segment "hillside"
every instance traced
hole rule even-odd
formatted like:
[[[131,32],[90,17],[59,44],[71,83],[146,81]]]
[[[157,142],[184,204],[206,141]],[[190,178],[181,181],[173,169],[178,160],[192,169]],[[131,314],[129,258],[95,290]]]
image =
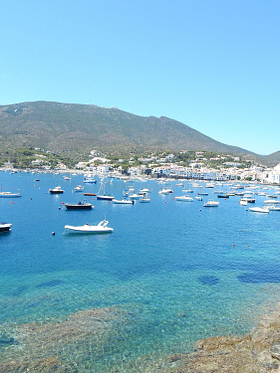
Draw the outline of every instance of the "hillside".
[[[182,123],[166,117],[143,117],[131,114],[115,108],[103,108],[92,105],[68,104],[52,102],[39,101],[0,106],[0,149],[5,150],[25,146],[46,148],[57,153],[70,152],[78,154],[86,154],[90,150],[94,149],[113,154],[140,153],[163,150],[175,151],[186,150],[203,150],[236,154],[251,154],[251,156],[258,156],[250,151],[221,143],[209,137]]]

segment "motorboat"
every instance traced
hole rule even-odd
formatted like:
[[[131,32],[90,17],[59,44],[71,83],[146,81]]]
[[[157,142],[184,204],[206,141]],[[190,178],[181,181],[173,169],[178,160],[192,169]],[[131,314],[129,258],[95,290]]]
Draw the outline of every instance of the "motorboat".
[[[84,187],[84,186],[79,185],[77,186],[72,190],[75,192],[79,192],[83,191]]]
[[[103,220],[97,225],[91,225],[87,223],[85,225],[81,226],[75,226],[65,225],[64,229],[65,227],[64,233],[68,232],[69,233],[80,233],[93,234],[108,233],[112,233],[114,229],[112,228],[107,227],[108,223],[108,221],[107,220]]]
[[[195,200],[196,199],[200,201],[204,200],[203,199],[203,197],[199,196],[195,196]]]
[[[183,189],[182,192],[191,193],[193,193],[195,191],[191,189]]]
[[[280,206],[278,205],[279,206],[272,205],[268,205],[267,208],[271,211],[280,211]]]
[[[243,206],[247,206],[248,202],[247,200],[241,198],[239,202],[239,204]]]
[[[253,207],[249,208],[249,211],[253,212],[262,213],[269,213],[270,210],[269,209],[267,206],[262,207],[264,208],[258,207]]]
[[[219,201],[210,200],[208,201],[205,203],[204,203],[203,207],[218,207],[219,203]]]
[[[151,197],[145,196],[141,197],[138,201],[140,203],[149,203],[151,199],[149,198]]]
[[[217,198],[229,198],[230,195],[228,194],[217,194]]]
[[[117,204],[130,204],[130,205],[134,204],[134,200],[130,200],[123,198],[125,199],[119,200],[114,199],[113,198],[112,203]]]
[[[11,229],[12,224],[8,223],[0,222],[0,233],[5,233],[10,231]]]
[[[84,191],[83,195],[86,196],[96,196],[96,193],[85,193]]]
[[[76,204],[65,203],[64,206],[65,204],[66,209],[71,210],[75,210],[73,209],[78,210],[76,209],[82,210],[86,210],[94,208],[92,205],[93,204],[88,203],[84,201],[83,201],[81,202],[80,202]]]
[[[163,188],[157,193],[167,195],[173,193],[173,190],[170,188]]]
[[[141,198],[143,195],[138,194],[134,193],[134,194],[129,195],[129,199],[133,200],[137,200]]]
[[[255,203],[256,199],[253,197],[251,196],[253,195],[244,194],[242,198],[242,199],[247,201],[247,203]]]
[[[188,202],[193,202],[193,198],[190,197],[186,195],[182,196],[175,196],[175,200],[179,201]]]
[[[198,192],[197,194],[199,195],[206,196],[209,194],[206,192]]]
[[[56,187],[52,189],[49,189],[50,194],[60,194],[64,193],[64,190],[59,186]]]
[[[279,200],[267,199],[269,200],[265,200],[264,203],[267,204],[272,204],[272,205],[276,204],[280,204],[280,201]]]
[[[97,182],[98,181],[93,178],[88,177],[84,179],[83,182],[84,183],[91,183],[94,184],[92,183],[96,184]]]

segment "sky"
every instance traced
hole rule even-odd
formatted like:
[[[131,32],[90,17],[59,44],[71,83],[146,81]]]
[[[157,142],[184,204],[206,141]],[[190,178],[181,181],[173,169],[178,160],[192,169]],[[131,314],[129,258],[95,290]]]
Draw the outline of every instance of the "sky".
[[[106,107],[114,107],[141,116],[164,116],[177,120],[214,139],[227,144],[238,146],[256,153],[266,155],[280,150],[280,5],[280,0],[101,0],[39,0],[0,0],[0,105],[42,100],[69,103],[91,104]]]

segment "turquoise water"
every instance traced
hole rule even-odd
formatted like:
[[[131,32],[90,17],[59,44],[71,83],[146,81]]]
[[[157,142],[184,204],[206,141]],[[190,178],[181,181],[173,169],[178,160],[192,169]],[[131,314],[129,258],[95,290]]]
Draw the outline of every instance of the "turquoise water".
[[[68,211],[63,208],[63,202],[78,202],[84,198],[80,193],[72,193],[73,188],[82,183],[83,175],[72,176],[71,181],[65,181],[62,175],[21,173],[13,174],[0,172],[0,183],[5,188],[20,188],[22,198],[10,199],[0,198],[0,220],[12,223],[12,232],[0,235],[1,260],[0,265],[0,362],[30,360],[54,357],[64,364],[80,372],[142,372],[148,364],[158,363],[171,354],[191,351],[196,340],[210,336],[245,333],[256,324],[259,315],[278,301],[280,276],[280,212],[257,214],[249,212],[247,208],[239,205],[237,196],[220,200],[219,208],[203,208],[203,201],[217,198],[212,189],[205,189],[210,195],[203,200],[187,203],[175,201],[174,196],[183,194],[181,186],[171,183],[174,193],[168,196],[157,194],[161,186],[155,181],[125,183],[115,179],[107,184],[107,191],[120,199],[125,186],[133,185],[136,190],[146,187],[151,190],[151,203],[118,205],[86,197],[96,207],[90,211]],[[63,234],[65,225],[95,224],[106,217],[114,232],[108,235],[77,235]],[[84,334],[76,331],[76,324],[85,319],[85,315],[76,312],[97,309],[103,312],[94,329],[86,322]],[[59,185],[66,191],[61,195],[50,195],[47,190]],[[71,324],[74,332],[69,334],[69,325],[64,321],[77,314],[79,319]],[[96,193],[100,186],[87,184],[84,191]],[[257,197],[256,205],[262,206],[265,197]],[[38,330],[29,331],[29,323],[36,323]],[[64,338],[59,328],[64,328]]]

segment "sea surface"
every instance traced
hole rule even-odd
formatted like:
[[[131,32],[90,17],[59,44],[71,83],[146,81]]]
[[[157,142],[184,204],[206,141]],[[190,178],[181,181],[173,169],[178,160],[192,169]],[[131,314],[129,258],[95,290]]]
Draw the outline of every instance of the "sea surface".
[[[261,214],[249,212],[248,206],[240,206],[238,195],[222,200],[217,208],[204,208],[203,203],[209,199],[218,199],[215,190],[230,191],[231,185],[225,184],[209,189],[202,181],[199,188],[193,188],[191,182],[185,182],[185,188],[192,188],[194,192],[188,194],[193,198],[200,192],[208,192],[203,201],[179,202],[173,197],[185,194],[175,180],[169,183],[174,192],[168,196],[157,193],[164,186],[155,180],[127,181],[108,178],[105,190],[121,200],[123,191],[130,187],[136,189],[149,188],[151,203],[140,203],[136,201],[134,205],[119,205],[98,200],[73,192],[73,188],[83,183],[83,175],[71,176],[71,180],[64,180],[63,174],[15,172],[0,172],[0,183],[3,189],[13,191],[20,188],[21,198],[0,198],[0,221],[12,223],[11,232],[0,235],[0,365],[13,361],[32,361],[54,358],[62,364],[78,372],[147,372],[170,355],[191,352],[196,340],[217,335],[242,335],[257,324],[259,317],[279,301],[280,269],[280,211]],[[64,225],[96,224],[105,218],[114,230],[113,234],[95,235],[64,234]],[[64,203],[82,201],[84,197],[95,206],[90,211],[68,211],[63,207]],[[85,184],[85,192],[97,193],[100,186],[100,179],[96,176],[97,184]],[[48,190],[60,185],[65,192],[60,195],[50,195]],[[262,206],[265,196],[256,196],[256,206]]]

